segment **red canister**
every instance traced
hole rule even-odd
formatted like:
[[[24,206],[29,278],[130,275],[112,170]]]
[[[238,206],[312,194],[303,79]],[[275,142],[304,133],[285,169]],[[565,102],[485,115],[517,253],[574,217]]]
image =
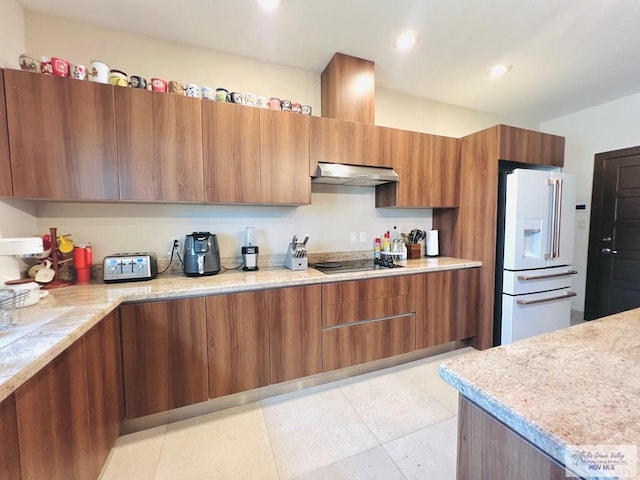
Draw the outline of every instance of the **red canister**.
[[[73,253],[74,263],[74,267],[76,271],[76,278],[79,283],[87,282],[90,280],[92,261],[92,248],[90,244],[75,246]]]

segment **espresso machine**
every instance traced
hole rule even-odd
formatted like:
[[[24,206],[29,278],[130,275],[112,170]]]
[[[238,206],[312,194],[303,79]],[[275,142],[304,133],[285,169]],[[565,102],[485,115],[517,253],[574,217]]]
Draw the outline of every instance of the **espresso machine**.
[[[243,271],[254,271],[258,270],[258,258],[259,248],[255,244],[255,231],[254,227],[246,227],[245,232],[245,246],[241,248],[243,267]]]
[[[216,235],[208,232],[193,232],[192,234],[186,235],[184,245],[184,256],[183,260],[184,266],[184,273],[188,276],[206,276],[216,274],[220,272],[221,267],[218,242]]]

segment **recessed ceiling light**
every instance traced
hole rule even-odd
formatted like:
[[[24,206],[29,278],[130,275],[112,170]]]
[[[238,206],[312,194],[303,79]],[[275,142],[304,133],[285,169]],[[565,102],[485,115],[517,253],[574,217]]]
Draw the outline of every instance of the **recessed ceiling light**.
[[[510,71],[512,67],[511,65],[498,64],[491,67],[487,74],[491,79],[497,78],[504,75]]]
[[[395,47],[400,51],[405,52],[409,50],[416,45],[419,41],[421,37],[419,33],[415,31],[404,31],[397,36],[394,42]]]
[[[280,2],[280,0],[256,0],[256,3],[264,10],[269,12],[273,11],[279,6]]]

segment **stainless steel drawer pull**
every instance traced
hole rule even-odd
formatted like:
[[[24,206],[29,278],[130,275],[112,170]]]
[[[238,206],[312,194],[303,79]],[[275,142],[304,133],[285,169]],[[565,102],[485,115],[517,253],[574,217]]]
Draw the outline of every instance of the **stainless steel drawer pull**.
[[[521,281],[527,281],[552,278],[568,276],[573,275],[578,273],[577,270],[566,270],[568,271],[555,273],[536,276],[522,275],[517,276],[517,279]]]
[[[537,299],[533,300],[517,300],[517,305],[528,305],[544,303],[558,300],[562,300],[573,297],[577,296],[577,294],[573,292],[568,292],[565,294],[554,297]]]
[[[417,313],[414,311],[408,313],[393,315],[366,320],[357,321],[328,326],[320,328],[323,331],[349,327],[366,324],[368,323],[372,323],[414,316]]]

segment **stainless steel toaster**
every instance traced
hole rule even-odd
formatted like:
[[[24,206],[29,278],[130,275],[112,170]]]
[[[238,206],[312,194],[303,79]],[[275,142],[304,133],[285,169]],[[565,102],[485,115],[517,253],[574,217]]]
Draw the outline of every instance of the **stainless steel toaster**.
[[[157,276],[157,258],[155,253],[149,252],[143,252],[139,253],[118,253],[104,257],[103,262],[103,282],[108,283],[125,282],[151,280]]]

